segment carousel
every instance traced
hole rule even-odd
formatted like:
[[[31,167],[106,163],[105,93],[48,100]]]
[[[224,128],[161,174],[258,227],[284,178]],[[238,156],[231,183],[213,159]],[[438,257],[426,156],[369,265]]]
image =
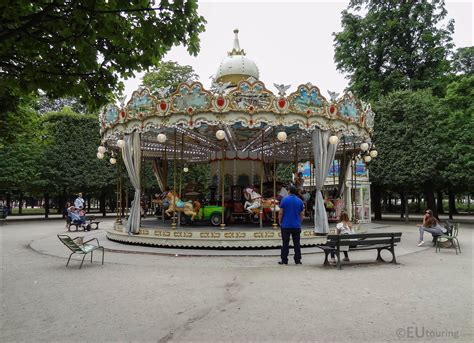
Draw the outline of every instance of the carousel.
[[[306,203],[307,217],[302,222],[301,246],[312,246],[324,241],[329,229],[328,219],[335,211],[328,210],[328,196],[330,192],[334,207],[347,209],[356,223],[359,219],[359,211],[355,200],[357,187],[357,165],[367,163],[378,154],[371,143],[374,121],[374,115],[369,104],[359,101],[350,93],[340,95],[329,91],[329,99],[323,96],[319,88],[310,83],[300,85],[292,89],[291,85],[275,84],[276,93],[269,90],[259,79],[259,69],[240,47],[236,29],[233,48],[222,61],[208,90],[199,82],[182,83],[175,89],[165,88],[153,93],[143,87],[134,92],[128,102],[107,105],[100,113],[102,143],[96,156],[101,159],[110,154],[109,162],[117,166],[117,217],[113,228],[107,231],[107,238],[118,242],[173,247],[236,248],[277,247],[282,243],[277,221],[279,200],[286,194],[286,185],[279,178],[279,170],[286,166],[295,174],[293,179]],[[143,170],[146,164],[151,165],[158,186],[163,193],[153,201],[157,216],[143,218]],[[206,171],[207,182],[196,183],[191,190],[183,181],[184,174],[197,167]],[[336,207],[334,199],[340,200]]]

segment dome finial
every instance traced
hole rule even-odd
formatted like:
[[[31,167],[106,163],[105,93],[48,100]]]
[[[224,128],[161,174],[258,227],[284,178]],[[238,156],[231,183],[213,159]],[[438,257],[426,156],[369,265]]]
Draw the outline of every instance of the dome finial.
[[[227,53],[230,55],[245,55],[245,54],[244,50],[240,48],[240,45],[238,35],[239,31],[238,29],[234,29],[233,31],[235,35],[233,44],[233,48],[231,52]]]

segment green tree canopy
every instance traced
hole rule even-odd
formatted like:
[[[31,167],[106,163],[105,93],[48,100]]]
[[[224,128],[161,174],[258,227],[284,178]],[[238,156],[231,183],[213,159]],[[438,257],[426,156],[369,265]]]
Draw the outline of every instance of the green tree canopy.
[[[187,65],[183,66],[173,61],[160,62],[160,64],[155,68],[145,74],[142,80],[142,85],[149,88],[154,93],[156,93],[158,89],[163,88],[170,87],[169,91],[172,92],[176,89],[179,84],[185,82],[198,80],[199,76],[195,72],[191,66]]]
[[[30,1],[20,0],[3,2],[0,6],[0,75],[2,81],[0,88],[1,112],[17,107],[20,96],[41,90],[53,98],[68,96],[76,97],[94,107],[102,105],[108,101],[111,90],[124,88],[119,78],[133,77],[135,71],[141,71],[156,65],[173,45],[184,44],[192,55],[199,51],[199,33],[204,30],[205,19],[197,14],[197,0],[170,1],[164,0],[153,6],[149,0],[126,1],[120,0]]]
[[[474,75],[470,74],[462,77],[448,85],[445,98],[443,100],[447,115],[445,119],[439,124],[439,132],[442,144],[441,154],[442,158],[441,174],[448,187],[458,191],[474,191],[474,148]]]
[[[397,1],[385,1],[351,0],[348,9],[342,12],[342,31],[335,34],[335,59],[338,70],[349,74],[350,86],[351,90],[362,98],[376,100],[380,95],[401,89],[415,89],[434,87],[439,82],[449,70],[449,63],[447,58],[453,46],[451,36],[454,30],[453,21],[449,21],[446,26],[442,23],[447,14],[443,0]]]
[[[422,90],[418,91],[402,91],[394,92],[380,99],[375,108],[378,118],[376,122],[373,138],[380,155],[370,164],[371,180],[374,184],[393,190],[422,190],[424,186],[431,185],[440,181],[439,173],[440,153],[441,149],[438,126],[443,114],[439,99],[433,96],[430,91]]]
[[[453,68],[455,72],[462,74],[474,74],[474,46],[469,47],[459,48],[456,52],[453,57]]]
[[[112,190],[115,183],[115,167],[108,162],[108,158],[101,160],[96,158],[97,148],[100,144],[99,125],[96,116],[77,114],[65,107],[60,113],[49,113],[42,118],[42,128],[45,139],[44,145],[38,165],[41,183],[41,187],[53,194],[64,194],[82,191],[86,193],[97,195],[108,190]]]

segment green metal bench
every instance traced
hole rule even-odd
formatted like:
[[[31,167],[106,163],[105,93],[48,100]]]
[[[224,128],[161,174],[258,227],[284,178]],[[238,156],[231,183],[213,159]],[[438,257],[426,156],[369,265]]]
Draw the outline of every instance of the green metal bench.
[[[62,243],[72,251],[68,259],[66,266],[67,267],[73,254],[82,254],[83,256],[79,269],[81,269],[86,255],[89,253],[91,254],[91,264],[93,259],[93,251],[98,249],[102,249],[102,266],[104,263],[104,247],[100,246],[100,244],[97,238],[94,238],[84,242],[81,241],[82,237],[78,237],[72,238],[67,235],[56,235]],[[96,240],[97,245],[89,244],[88,243]]]

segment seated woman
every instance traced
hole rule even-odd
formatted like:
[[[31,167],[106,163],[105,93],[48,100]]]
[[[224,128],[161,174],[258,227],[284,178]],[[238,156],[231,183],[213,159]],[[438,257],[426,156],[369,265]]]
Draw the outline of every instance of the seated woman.
[[[446,232],[446,229],[445,229],[440,225],[438,220],[433,216],[433,214],[432,210],[428,209],[427,209],[423,217],[423,224],[418,224],[420,234],[419,241],[418,245],[419,247],[424,245],[423,236],[425,231],[430,233],[434,236],[437,236],[442,234]]]
[[[68,215],[71,220],[72,223],[77,224],[84,228],[84,231],[90,231],[90,225],[86,225],[85,217],[81,217],[79,211],[73,206],[72,206],[68,208]]]
[[[345,210],[341,211],[340,218],[339,217],[340,222],[336,225],[337,234],[352,234],[356,233],[352,230],[352,224],[349,219],[348,213]],[[331,255],[330,264],[334,264],[336,263],[335,258],[335,252],[331,250]],[[349,261],[348,253],[347,251],[343,251],[344,255],[344,257],[343,261]]]

